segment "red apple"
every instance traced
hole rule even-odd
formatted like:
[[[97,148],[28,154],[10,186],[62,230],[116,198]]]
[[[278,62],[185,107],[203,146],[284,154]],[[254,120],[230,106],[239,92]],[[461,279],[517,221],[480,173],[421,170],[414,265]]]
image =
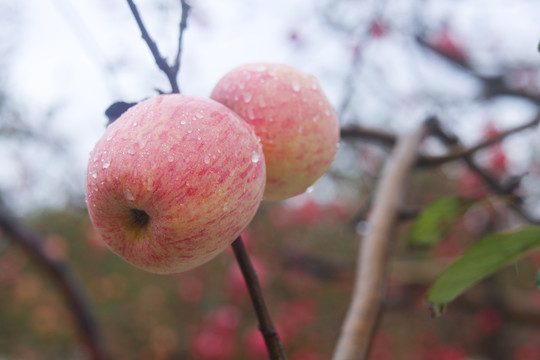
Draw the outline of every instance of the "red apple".
[[[294,196],[303,192],[328,170],[334,158],[339,141],[339,129],[336,114],[316,79],[312,76],[282,64],[256,63],[241,66],[227,73],[217,84],[211,94],[211,98],[227,106],[242,116],[254,129],[262,144],[267,168],[267,180],[264,196],[264,200],[280,200]]]
[[[253,131],[237,114],[215,101],[186,95],[173,94],[154,97],[131,108],[110,125],[91,153],[87,175],[86,198],[91,220],[99,233],[111,250],[133,265],[151,272],[165,274],[186,271],[211,259],[232,243],[253,217],[261,201],[265,182],[265,163],[261,145]]]

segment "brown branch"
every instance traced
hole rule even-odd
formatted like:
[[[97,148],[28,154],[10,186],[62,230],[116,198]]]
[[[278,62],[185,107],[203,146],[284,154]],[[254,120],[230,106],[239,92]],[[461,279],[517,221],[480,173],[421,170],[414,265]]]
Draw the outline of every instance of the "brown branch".
[[[393,146],[396,142],[396,136],[392,133],[382,130],[370,128],[359,126],[348,126],[341,129],[341,138],[345,140],[350,139],[360,139],[377,143],[388,146]]]
[[[471,157],[477,152],[505,139],[510,136],[532,127],[540,125],[540,112],[538,112],[534,118],[528,122],[503,131],[468,148],[461,145],[459,140],[454,134],[450,134],[447,130],[442,130],[438,124],[430,133],[444,139],[445,144],[456,148],[447,154],[438,156],[420,155],[418,157],[417,165],[421,167],[432,167],[439,166],[446,163]],[[341,138],[345,140],[364,140],[380,144],[384,146],[394,146],[396,142],[396,135],[387,131],[359,126],[348,126],[341,129]]]
[[[387,161],[374,197],[373,208],[368,224],[368,233],[363,239],[358,257],[355,283],[350,306],[339,337],[333,360],[355,360],[364,359],[367,354],[375,328],[383,296],[383,291],[388,264],[388,255],[392,236],[397,219],[400,199],[402,192],[403,184],[417,157],[418,147],[426,132],[427,127],[423,126],[415,132],[399,137],[391,157]]]
[[[156,44],[150,36],[135,4],[132,0],[127,0],[128,4],[133,15],[141,32],[142,37],[149,48],[153,56],[158,67],[167,77],[171,86],[171,93],[180,93],[180,91],[177,80],[177,76],[180,68],[180,59],[182,48],[183,33],[187,25],[187,20],[189,13],[190,6],[183,0],[181,0],[182,10],[182,15],[180,23],[179,43],[175,61],[173,66],[169,66],[165,58],[161,54]]]
[[[478,151],[488,147],[497,143],[509,136],[517,133],[529,128],[536,126],[540,123],[540,111],[533,120],[524,124],[505,130],[494,136],[484,140],[475,145],[468,148],[461,148],[448,154],[440,156],[423,156],[419,158],[418,165],[421,166],[437,166],[448,162],[473,156]]]
[[[81,341],[87,349],[92,360],[105,360],[110,359],[106,353],[104,343],[93,315],[87,302],[86,296],[74,277],[73,277],[66,264],[49,258],[40,246],[42,242],[39,236],[29,231],[4,209],[0,207],[0,227],[6,235],[16,243],[49,275],[61,292],[67,303],[75,315],[74,317],[79,328]]]
[[[237,261],[242,273],[248,289],[259,324],[259,329],[263,336],[271,360],[286,360],[287,358],[284,351],[283,346],[273,324],[272,320],[264,299],[257,275],[240,236],[231,244]]]
[[[495,194],[502,195],[510,195],[511,197],[507,206],[513,210],[525,220],[531,223],[540,223],[540,219],[533,218],[522,206],[522,198],[514,192],[520,184],[521,177],[513,178],[510,182],[503,184],[501,183],[493,176],[476,163],[472,156],[474,152],[469,153],[464,148],[459,141],[457,143],[455,135],[449,133],[448,131],[441,128],[439,122],[434,118],[431,124],[434,127],[438,127],[438,135],[443,142],[452,145],[460,151],[468,153],[460,159],[466,163],[468,167],[481,177]],[[539,121],[537,117],[531,124]],[[522,129],[527,127],[522,125]]]

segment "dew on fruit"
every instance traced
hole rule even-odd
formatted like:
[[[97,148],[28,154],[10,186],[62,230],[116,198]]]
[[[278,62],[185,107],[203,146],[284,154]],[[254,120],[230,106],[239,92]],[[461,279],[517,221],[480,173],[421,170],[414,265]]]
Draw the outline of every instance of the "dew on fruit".
[[[201,119],[205,116],[200,112],[196,112],[195,115],[196,118]]]
[[[314,188],[315,187],[311,186],[307,188],[306,191],[307,194],[313,193],[314,189]]]
[[[91,175],[94,179],[97,178],[97,172],[95,171],[94,170],[91,174]]]
[[[258,163],[260,159],[260,156],[258,152],[254,151],[252,151],[251,158],[252,162],[254,163]]]
[[[314,121],[312,122],[318,122],[319,118],[320,118],[319,115],[315,115],[312,120]]]
[[[137,151],[133,148],[129,148],[127,152],[129,153],[127,154],[134,155],[136,152]]]
[[[114,134],[109,134],[106,139],[108,141],[110,141],[113,137]]]
[[[104,169],[110,168],[109,167],[111,163],[111,159],[108,159],[104,161],[102,167]]]
[[[174,157],[171,155],[168,156],[168,161],[171,162],[175,161],[174,160]]]
[[[209,164],[210,160],[210,157],[207,155],[205,155],[204,159],[204,163],[207,164]]]
[[[132,126],[135,127],[137,126],[137,122],[134,122]]]
[[[299,92],[301,88],[301,86],[299,82],[297,81],[292,81],[291,86],[292,84],[292,87],[295,92]]]
[[[223,211],[227,211],[228,210],[228,206],[229,206],[227,202],[225,202],[223,206]]]
[[[123,192],[125,197],[128,201],[132,201],[136,199],[135,198],[131,191],[127,188],[124,188]]]
[[[251,101],[253,94],[248,92],[249,93],[245,93],[244,96],[244,101],[245,103],[249,103]]]
[[[185,125],[186,123],[186,121],[185,120],[181,120],[180,123],[181,125]]]
[[[245,84],[243,83],[239,83],[238,86],[241,90],[245,88]]]

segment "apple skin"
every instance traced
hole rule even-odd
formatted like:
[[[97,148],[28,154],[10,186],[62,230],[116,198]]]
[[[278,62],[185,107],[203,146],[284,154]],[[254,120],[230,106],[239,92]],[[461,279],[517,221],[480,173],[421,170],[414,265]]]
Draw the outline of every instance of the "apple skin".
[[[178,94],[157,96],[132,107],[107,128],[91,153],[87,172],[86,199],[91,220],[100,235],[111,250],[135,266],[150,272],[163,274],[183,272],[210,260],[232,243],[252,219],[261,201],[265,183],[265,163],[261,145],[253,131],[236,113],[213,100]]]
[[[283,64],[267,63],[252,63],[235,68],[218,81],[212,92],[210,97],[238,113],[253,127],[263,146],[267,170],[267,181],[263,200],[282,200],[302,193],[328,170],[335,156],[339,142],[339,127],[335,112],[316,79],[310,75]]]

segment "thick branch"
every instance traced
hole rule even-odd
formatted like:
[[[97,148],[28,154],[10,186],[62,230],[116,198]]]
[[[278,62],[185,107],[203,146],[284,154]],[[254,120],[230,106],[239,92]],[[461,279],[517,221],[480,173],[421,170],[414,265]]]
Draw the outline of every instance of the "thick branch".
[[[74,317],[79,327],[82,342],[87,347],[92,360],[105,360],[109,359],[106,353],[103,341],[94,318],[87,303],[86,297],[74,278],[65,264],[52,259],[45,254],[40,245],[42,242],[38,236],[29,231],[15,219],[9,215],[5,209],[0,209],[0,227],[4,233],[22,248],[51,278],[58,287],[75,316]]]
[[[284,351],[283,346],[275,329],[263,296],[257,275],[245,248],[240,236],[233,242],[232,246],[235,256],[244,278],[259,322],[259,328],[264,338],[271,360],[286,360],[287,358]]]
[[[334,355],[332,360],[358,360],[366,357],[375,327],[382,300],[385,278],[388,265],[388,256],[391,238],[398,215],[399,204],[402,190],[408,174],[416,160],[419,143],[423,138],[426,131],[425,126],[410,134],[401,136],[398,140],[391,157],[387,162],[382,173],[382,177],[376,190],[373,202],[374,206],[368,224],[368,233],[363,239],[359,253],[357,265],[356,277],[350,306],[344,322]]]

